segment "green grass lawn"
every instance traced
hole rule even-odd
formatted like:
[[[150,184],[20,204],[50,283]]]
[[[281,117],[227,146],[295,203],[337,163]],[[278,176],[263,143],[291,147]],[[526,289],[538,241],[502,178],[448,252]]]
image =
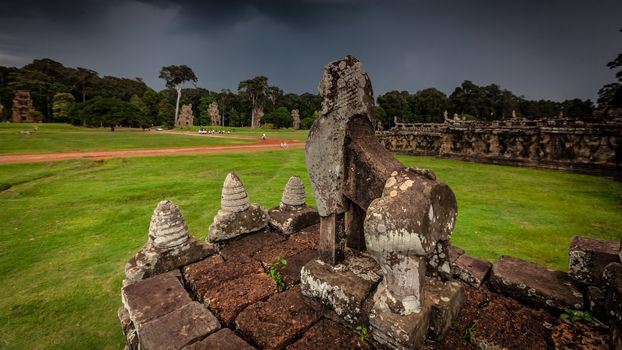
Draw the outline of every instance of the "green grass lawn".
[[[219,206],[221,186],[227,172],[235,169],[247,187],[251,200],[269,208],[278,204],[284,186],[290,175],[301,175],[308,187],[303,150],[289,150],[256,153],[114,159],[102,161],[81,160],[45,163],[4,165],[0,168],[0,246],[0,349],[121,349],[124,341],[116,315],[120,303],[120,289],[125,262],[146,242],[151,213],[160,199],[171,199],[181,208],[192,234],[203,240]],[[430,168],[456,192],[459,207],[458,222],[452,240],[471,254],[493,260],[504,254],[509,254],[558,269],[566,270],[568,245],[573,234],[612,239],[622,239],[622,184],[604,178],[534,169],[489,165],[422,157],[398,156],[405,165]]]
[[[8,124],[2,123],[0,127],[0,153],[27,153],[50,152],[79,151],[106,150],[132,149],[139,148],[156,148],[194,146],[210,146],[234,144],[244,144],[253,143],[253,140],[204,137],[189,135],[168,134],[156,132],[145,132],[140,129],[118,128],[113,133],[107,128],[90,128],[76,127],[65,124]],[[20,130],[32,131],[30,135],[20,135]],[[34,131],[35,126],[39,129]]]

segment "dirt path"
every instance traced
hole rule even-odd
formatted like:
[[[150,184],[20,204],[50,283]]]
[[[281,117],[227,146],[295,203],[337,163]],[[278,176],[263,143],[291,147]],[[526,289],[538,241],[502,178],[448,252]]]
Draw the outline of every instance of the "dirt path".
[[[182,147],[120,150],[87,151],[69,152],[40,153],[18,154],[8,154],[0,155],[0,164],[22,163],[56,161],[75,159],[105,159],[114,158],[137,157],[180,155],[209,154],[217,153],[246,152],[270,150],[281,150],[285,151],[292,148],[300,148],[304,147],[305,141],[283,139],[270,139],[266,140],[262,140],[254,144],[244,145],[202,146]],[[288,143],[287,150],[280,146],[283,141]]]

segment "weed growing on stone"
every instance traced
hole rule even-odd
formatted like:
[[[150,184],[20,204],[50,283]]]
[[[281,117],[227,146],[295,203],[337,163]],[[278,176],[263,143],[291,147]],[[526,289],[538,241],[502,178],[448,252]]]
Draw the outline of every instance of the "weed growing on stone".
[[[573,323],[579,321],[588,324],[593,325],[599,323],[599,321],[595,319],[589,311],[584,311],[565,308],[563,313],[560,315],[560,319]]]
[[[366,326],[362,326],[360,325],[356,327],[356,330],[359,336],[359,340],[362,342],[365,342],[368,335],[368,330]]]
[[[283,280],[283,277],[280,270],[287,265],[287,261],[282,256],[278,256],[277,261],[270,265],[269,265],[267,273],[275,282],[280,291],[284,291],[288,288]]]
[[[468,341],[470,341],[471,338],[475,332],[475,330],[477,323],[478,322],[474,321],[466,327],[462,335],[462,338]]]

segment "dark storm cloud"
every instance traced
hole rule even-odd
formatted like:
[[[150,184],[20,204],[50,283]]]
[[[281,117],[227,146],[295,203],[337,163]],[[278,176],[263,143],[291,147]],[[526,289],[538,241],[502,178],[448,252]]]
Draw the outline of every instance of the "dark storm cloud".
[[[293,29],[300,29],[313,24],[328,14],[350,15],[367,7],[373,1],[365,0],[299,0],[295,1],[279,0],[264,0],[260,1],[244,0],[224,2],[222,0],[192,1],[158,0],[139,0],[142,2],[166,8],[180,8],[180,13],[184,18],[194,21],[197,27],[191,29],[220,28],[225,29],[256,16],[263,16],[276,22],[288,24]],[[209,15],[209,20],[205,20],[205,15]]]
[[[258,75],[267,75],[272,83],[292,92],[314,91],[324,63],[352,53],[363,61],[372,78],[376,95],[393,89],[414,91],[432,86],[449,93],[466,78],[480,84],[495,83],[530,98],[594,98],[598,88],[614,78],[604,64],[621,51],[622,2],[610,0],[591,2],[574,0],[560,1],[470,1],[346,0],[178,1],[172,0],[42,1],[24,0],[19,2],[0,2],[0,65],[25,65],[34,58],[49,57],[70,66],[85,66],[104,74],[132,77],[139,76],[152,86],[162,89],[163,85],[157,78],[160,67],[171,64],[189,64],[199,76],[199,85],[215,90],[225,88],[236,89],[238,81]]]

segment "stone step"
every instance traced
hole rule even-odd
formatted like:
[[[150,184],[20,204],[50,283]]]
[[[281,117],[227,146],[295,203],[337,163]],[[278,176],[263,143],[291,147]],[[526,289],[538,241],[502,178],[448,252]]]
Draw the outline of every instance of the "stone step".
[[[548,269],[542,266],[509,256],[502,256],[493,267],[489,283],[494,290],[529,305],[544,308],[556,312],[561,311],[565,308],[576,309],[583,309],[583,295],[573,283],[567,273]]]
[[[172,312],[144,324],[137,329],[141,350],[170,349],[179,349],[200,339],[220,329],[220,324],[210,311],[202,304],[198,302],[192,302]]]
[[[322,319],[314,325],[298,340],[294,343],[288,346],[285,350],[334,350],[353,349],[370,350],[374,348],[369,342],[369,336],[362,338],[352,330],[345,327],[338,323],[328,319]]]
[[[256,349],[247,343],[228,328],[224,328],[220,330],[201,341],[185,347],[181,350],[252,350]]]
[[[241,334],[262,349],[280,349],[293,342],[306,330],[319,320],[321,316],[320,310],[315,310],[306,304],[298,286],[274,295],[265,302],[259,302],[249,306],[237,316],[235,323]]]
[[[462,254],[452,263],[452,274],[463,281],[474,287],[478,288],[485,282],[492,267],[492,264],[488,261],[476,258],[467,254]]]
[[[621,242],[596,239],[587,237],[575,236],[571,242],[569,250],[569,275],[576,281],[586,285],[596,286],[602,288],[603,283],[602,279],[605,266],[611,262],[620,263]]]
[[[368,257],[349,255],[342,264],[332,266],[320,260],[312,260],[301,269],[301,286],[302,294],[318,301],[348,322],[354,325],[361,323],[364,312],[364,303],[371,295],[380,280],[378,265],[374,260]]]

